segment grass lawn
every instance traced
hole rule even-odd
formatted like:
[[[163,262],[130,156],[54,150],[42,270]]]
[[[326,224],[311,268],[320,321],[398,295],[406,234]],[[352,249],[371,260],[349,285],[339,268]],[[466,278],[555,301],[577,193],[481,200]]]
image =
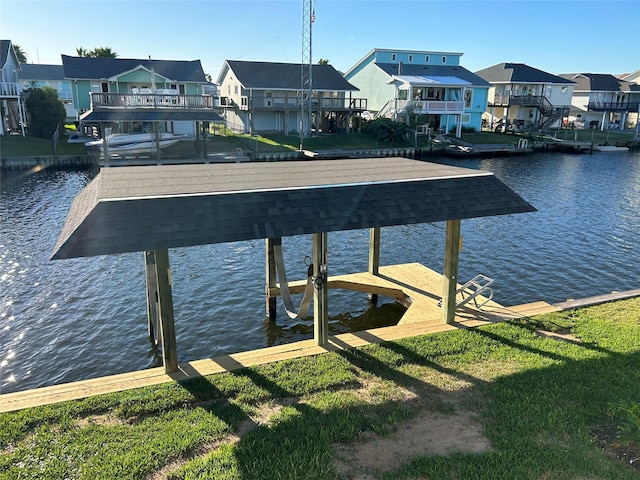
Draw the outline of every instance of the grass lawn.
[[[226,152],[236,152],[239,148],[244,152],[283,152],[299,150],[300,139],[297,135],[269,134],[255,136],[230,134],[230,135],[211,135],[207,141],[207,153]],[[378,141],[371,135],[355,133],[349,134],[325,134],[303,139],[303,149],[315,151],[414,147],[414,142],[391,143]],[[10,135],[12,136],[0,136],[0,156],[5,157],[32,156],[44,156],[53,155],[53,149],[51,140]],[[556,130],[549,132],[548,136],[564,140],[614,144],[618,142],[625,142],[633,139],[633,132],[603,132],[591,130]],[[520,137],[537,138],[527,134],[510,134],[490,132],[479,132],[477,133],[463,133],[461,139],[466,142],[477,144],[517,144]],[[181,142],[164,150],[167,155],[178,156],[198,156],[193,140]],[[86,151],[82,143],[68,143],[64,136],[58,144],[58,155],[85,155]],[[418,136],[418,147],[429,148],[428,136]],[[542,141],[542,137],[536,137]]]
[[[141,479],[145,478],[196,479],[503,479],[639,479],[640,473],[629,463],[640,456],[640,407],[640,298],[523,320],[499,323],[477,328],[416,337],[363,348],[286,361],[185,382],[141,389],[0,415],[0,479]],[[542,335],[541,330],[557,333],[559,338]]]

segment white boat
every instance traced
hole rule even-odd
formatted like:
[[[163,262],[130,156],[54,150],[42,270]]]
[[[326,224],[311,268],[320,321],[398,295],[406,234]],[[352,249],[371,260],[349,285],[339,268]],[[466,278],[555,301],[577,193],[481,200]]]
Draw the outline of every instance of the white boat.
[[[155,134],[151,133],[141,133],[139,134],[113,134],[106,137],[109,153],[141,153],[154,151],[158,144],[160,149],[173,145],[181,140],[185,136],[168,133],[161,133],[158,141],[156,141]],[[85,147],[89,150],[103,151],[104,139],[100,139],[84,143]]]
[[[602,145],[600,146],[594,146],[593,149],[594,151],[607,152],[620,152],[629,151],[629,147],[614,146],[610,145],[608,146]]]

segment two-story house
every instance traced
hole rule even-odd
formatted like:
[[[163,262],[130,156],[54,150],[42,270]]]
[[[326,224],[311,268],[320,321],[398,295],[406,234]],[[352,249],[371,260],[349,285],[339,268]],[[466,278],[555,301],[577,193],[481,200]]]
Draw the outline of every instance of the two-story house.
[[[366,99],[355,97],[357,88],[345,80],[341,74],[330,65],[311,65],[311,126],[307,127],[303,122],[304,92],[302,86],[302,64],[227,60],[223,66],[217,79],[220,91],[220,104],[224,109],[223,114],[229,128],[243,133],[266,132],[299,133],[302,126],[303,131],[328,132],[349,131],[355,118],[367,109]]]
[[[421,123],[428,125],[432,130],[450,131],[454,129],[459,137],[462,126],[480,131],[482,115],[486,108],[489,83],[461,66],[460,61],[461,53],[426,51],[381,49],[375,48],[345,73],[345,78],[360,89],[363,95],[367,97],[369,109],[376,117],[387,117],[410,123],[410,116],[415,115],[421,116]]]
[[[183,134],[194,134],[199,131],[196,122],[223,122],[215,111],[217,107],[216,94],[211,92],[211,85],[206,78],[200,60],[186,61],[170,60],[78,57],[61,55],[65,78],[71,82],[71,92],[74,106],[81,112],[80,121],[82,126],[109,126],[115,132],[132,132],[149,131],[157,126],[161,131]]]
[[[496,128],[496,118],[500,129],[531,130],[546,130],[547,128],[560,126],[564,118],[568,116],[573,92],[574,82],[568,79],[548,73],[522,63],[501,63],[476,72],[481,77],[493,85],[489,91],[488,110],[493,128]]]
[[[19,79],[22,89],[49,87],[54,88],[57,92],[59,98],[65,106],[67,121],[71,121],[78,120],[78,111],[74,108],[70,81],[64,78],[64,69],[62,65],[39,64],[28,64],[21,64],[21,70],[19,73]]]
[[[24,99],[21,95],[22,91],[19,81],[19,73],[21,69],[21,65],[10,40],[0,40],[0,135],[13,132],[18,132],[25,136],[26,111],[24,104]]]
[[[561,76],[576,83],[574,90],[571,107],[571,116],[584,122],[586,128],[607,129],[611,128],[622,129],[635,127],[638,121],[640,98],[640,85],[622,80],[610,74],[576,73],[561,74]]]

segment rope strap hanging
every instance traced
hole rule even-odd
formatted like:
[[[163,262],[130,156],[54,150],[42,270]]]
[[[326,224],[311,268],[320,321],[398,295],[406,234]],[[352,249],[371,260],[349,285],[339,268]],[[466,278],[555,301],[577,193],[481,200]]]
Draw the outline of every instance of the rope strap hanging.
[[[273,245],[274,256],[276,271],[280,288],[280,292],[286,312],[291,319],[298,319],[304,317],[308,311],[313,297],[314,287],[312,278],[313,272],[313,265],[310,265],[308,269],[307,281],[301,303],[297,313],[296,313],[289,289],[284,263],[281,243]]]

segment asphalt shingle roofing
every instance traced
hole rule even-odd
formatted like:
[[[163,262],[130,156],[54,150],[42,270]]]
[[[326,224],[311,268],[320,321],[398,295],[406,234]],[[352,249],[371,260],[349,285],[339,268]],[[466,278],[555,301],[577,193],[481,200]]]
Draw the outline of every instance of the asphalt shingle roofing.
[[[227,60],[227,63],[239,82],[247,89],[295,90],[301,90],[301,64],[242,61]],[[312,76],[313,90],[338,91],[358,91],[359,89],[345,80],[341,74],[330,65],[313,64],[312,69]]]
[[[22,80],[38,80],[42,81],[53,80],[65,80],[63,65],[33,64],[21,64],[21,70],[18,77]]]
[[[540,70],[522,63],[501,63],[476,72],[476,74],[492,84],[503,83],[536,83],[569,84],[573,83],[572,81]]]
[[[627,81],[621,80],[610,74],[576,73],[570,74],[561,74],[562,77],[578,84],[574,89],[574,91],[590,91],[613,92],[632,91],[631,85]]]
[[[96,111],[90,110],[81,116],[81,120],[86,123],[93,122],[97,123],[104,122],[152,122],[175,121],[201,121],[219,123],[225,123],[225,120],[211,109],[189,110],[188,111],[168,108],[164,109],[154,109],[130,108],[128,109],[113,109]]]
[[[177,82],[207,82],[200,60],[187,61],[130,59],[118,58],[102,58],[78,57],[62,55],[62,61],[66,79],[107,79],[142,66],[150,70],[152,67],[155,73]]]
[[[268,238],[396,225],[403,225],[536,211],[533,207],[496,178],[492,173],[401,158],[368,158],[360,159],[281,162],[103,168],[94,180],[75,198],[53,253],[52,259],[69,258]]]

